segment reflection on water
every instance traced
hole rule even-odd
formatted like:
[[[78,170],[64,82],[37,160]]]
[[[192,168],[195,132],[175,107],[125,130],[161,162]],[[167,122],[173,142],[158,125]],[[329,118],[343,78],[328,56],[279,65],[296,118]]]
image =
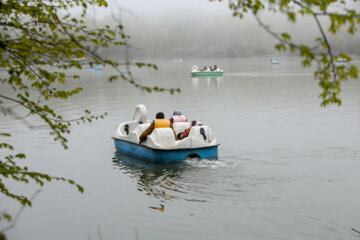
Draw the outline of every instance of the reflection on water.
[[[219,88],[223,81],[223,76],[219,77],[191,77],[193,88],[194,89],[198,89],[204,86],[206,86],[209,88],[214,88],[219,89]]]
[[[270,63],[272,71],[273,70],[277,70],[277,69],[279,65],[280,64],[276,64]]]
[[[222,167],[227,167],[232,166],[221,160],[189,159],[181,163],[163,164],[156,164],[137,159],[116,151],[113,158],[113,165],[115,166],[125,174],[137,181],[137,190],[160,200],[159,206],[163,206],[164,202],[168,200],[182,200],[194,202],[207,202],[207,200],[194,198],[193,192],[196,192],[203,183],[204,178],[199,178],[203,181],[198,181],[199,173],[199,169],[207,168],[210,170]],[[153,208],[159,210],[165,207],[161,208]],[[208,191],[213,191],[209,189]]]
[[[180,174],[184,168],[184,165],[180,163],[168,164],[155,164],[137,159],[126,155],[116,151],[113,160],[113,164],[121,170],[122,170],[132,178],[137,179],[137,190],[143,192],[147,195],[154,197],[158,199],[163,203],[168,200],[179,198],[174,194],[180,191],[176,185],[176,179],[179,178]],[[157,210],[164,211],[164,205],[159,202],[160,208],[149,207]]]

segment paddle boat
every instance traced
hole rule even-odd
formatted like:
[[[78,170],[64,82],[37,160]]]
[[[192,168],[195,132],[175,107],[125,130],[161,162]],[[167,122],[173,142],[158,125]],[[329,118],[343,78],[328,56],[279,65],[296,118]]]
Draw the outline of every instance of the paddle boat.
[[[345,63],[348,61],[346,59],[339,57],[338,58],[337,57],[335,61],[338,63]]]
[[[223,70],[216,67],[216,69],[212,69],[208,68],[205,70],[200,70],[197,65],[192,66],[191,75],[193,77],[210,77],[223,76]]]
[[[189,158],[210,159],[216,159],[218,156],[218,143],[209,126],[198,124],[192,127],[191,128],[188,137],[181,140],[175,140],[174,133],[171,128],[155,128],[150,135],[147,136],[146,140],[140,143],[139,138],[142,133],[149,127],[152,122],[153,121],[147,120],[147,110],[145,106],[141,104],[136,107],[133,120],[124,122],[119,125],[113,137],[117,151],[121,152],[133,157],[156,163],[165,163],[182,162]],[[190,127],[191,122],[175,122],[173,125],[176,135],[183,132]]]
[[[275,58],[271,59],[271,64],[279,64],[279,60]]]
[[[89,65],[88,70],[102,70],[102,66],[101,65],[97,65],[95,66],[90,66]]]

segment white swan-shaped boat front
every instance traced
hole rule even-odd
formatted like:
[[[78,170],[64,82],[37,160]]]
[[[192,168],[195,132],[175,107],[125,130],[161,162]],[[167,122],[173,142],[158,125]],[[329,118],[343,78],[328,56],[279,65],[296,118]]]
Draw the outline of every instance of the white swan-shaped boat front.
[[[154,162],[160,162],[164,163],[173,162],[180,162],[185,160],[188,158],[197,157],[203,159],[213,159],[218,157],[218,144],[216,139],[210,128],[210,127],[204,125],[198,126],[193,126],[189,132],[189,136],[181,140],[175,140],[173,132],[171,128],[155,128],[145,141],[140,144],[139,139],[140,135],[149,127],[152,121],[147,120],[147,111],[145,105],[138,105],[135,111],[133,120],[121,123],[117,129],[113,138],[115,142],[116,149],[119,151],[129,155],[135,157]],[[178,122],[172,124],[177,135],[190,127],[191,122]]]

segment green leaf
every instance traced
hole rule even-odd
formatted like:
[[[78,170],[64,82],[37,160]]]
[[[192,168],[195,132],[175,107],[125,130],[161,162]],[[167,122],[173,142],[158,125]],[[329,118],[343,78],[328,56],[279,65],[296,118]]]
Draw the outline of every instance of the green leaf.
[[[358,78],[358,70],[356,66],[352,65],[349,70],[349,77],[356,79]]]
[[[83,193],[84,192],[84,188],[80,185],[77,184],[76,186],[79,192]]]
[[[281,35],[284,40],[291,40],[291,36],[287,33],[282,33]]]
[[[16,155],[15,156],[15,157],[21,159],[25,159],[26,158],[25,154],[20,153]]]
[[[288,12],[288,17],[291,22],[296,22],[296,13],[294,12]]]

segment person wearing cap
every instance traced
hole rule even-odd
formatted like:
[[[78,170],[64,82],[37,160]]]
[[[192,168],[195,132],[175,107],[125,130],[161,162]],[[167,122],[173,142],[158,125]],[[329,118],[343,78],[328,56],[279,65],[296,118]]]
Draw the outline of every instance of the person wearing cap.
[[[140,144],[144,141],[145,141],[148,135],[150,135],[155,128],[170,128],[173,130],[174,134],[175,140],[178,140],[172,124],[169,120],[165,119],[164,113],[160,112],[159,111],[156,115],[156,118],[147,129],[143,132],[139,138],[140,140]]]
[[[180,110],[176,110],[173,112],[173,116],[169,118],[169,119],[171,123],[180,122],[187,122],[187,117],[185,115],[184,116]]]

